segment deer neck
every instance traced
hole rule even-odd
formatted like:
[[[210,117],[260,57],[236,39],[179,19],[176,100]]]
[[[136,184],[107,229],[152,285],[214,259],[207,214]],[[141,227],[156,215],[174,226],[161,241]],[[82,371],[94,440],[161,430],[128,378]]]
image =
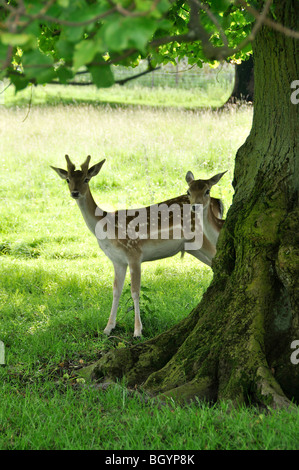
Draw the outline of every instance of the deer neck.
[[[217,218],[213,212],[212,208],[210,203],[204,208],[203,213],[203,231],[205,235],[211,243],[212,243],[215,247],[217,242],[220,230],[222,228],[223,222],[222,220]]]
[[[95,235],[95,231],[96,225],[102,217],[99,215],[95,215],[101,211],[97,210],[98,207],[94,200],[89,188],[88,189],[85,195],[76,200],[77,204],[79,207],[84,219],[87,226],[91,232]]]

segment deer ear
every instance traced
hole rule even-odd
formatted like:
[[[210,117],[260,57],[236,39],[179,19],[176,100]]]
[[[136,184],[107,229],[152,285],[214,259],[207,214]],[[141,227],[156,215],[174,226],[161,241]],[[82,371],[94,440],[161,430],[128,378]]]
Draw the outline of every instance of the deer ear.
[[[190,171],[188,171],[185,178],[187,183],[188,183],[190,187],[190,185],[194,180],[194,176],[192,172]]]
[[[209,182],[211,186],[217,184],[221,178],[227,171],[226,169],[226,171],[218,174],[209,179]]]
[[[105,159],[100,162],[96,164],[90,168],[89,169],[87,175],[91,178],[97,175],[101,169],[101,168],[105,161]]]
[[[68,175],[68,172],[65,170],[51,166],[51,167],[62,179],[66,179]]]

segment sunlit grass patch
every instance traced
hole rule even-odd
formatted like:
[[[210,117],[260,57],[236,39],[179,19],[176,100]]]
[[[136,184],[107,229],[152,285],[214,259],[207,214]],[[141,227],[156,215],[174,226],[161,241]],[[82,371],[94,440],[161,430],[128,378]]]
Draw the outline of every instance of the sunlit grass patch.
[[[39,341],[39,332],[55,334],[55,318],[61,316],[65,305],[65,323],[74,336],[78,335],[77,323],[71,321],[72,316],[88,317],[91,335],[103,329],[108,318],[112,297],[113,268],[110,262],[99,249],[95,239],[89,232],[75,203],[70,197],[66,184],[50,169],[50,165],[65,167],[64,155],[68,153],[78,166],[90,153],[93,163],[107,158],[100,175],[91,182],[91,189],[98,204],[104,209],[115,209],[119,207],[139,207],[171,198],[186,192],[185,173],[191,169],[197,178],[209,177],[220,171],[229,170],[218,185],[213,188],[213,195],[222,197],[226,211],[231,203],[233,192],[231,184],[235,152],[245,139],[251,120],[251,110],[247,108],[219,113],[209,111],[197,112],[140,108],[115,109],[95,107],[91,105],[73,106],[60,106],[54,107],[32,107],[27,119],[23,122],[24,108],[0,109],[0,166],[1,176],[0,195],[2,206],[0,233],[0,260],[2,264],[2,291],[4,296],[9,292],[9,301],[2,304],[2,333],[13,330],[22,341]],[[144,338],[163,331],[184,317],[198,302],[211,279],[211,270],[187,254],[182,261],[179,255],[173,258],[142,265],[142,285],[149,290],[145,294],[151,301],[144,300]],[[121,300],[119,316],[120,333],[130,336],[133,328],[133,313],[129,312],[124,295]],[[127,275],[125,288],[129,293],[129,279]],[[65,355],[71,352],[65,340]],[[61,341],[58,327],[57,341]],[[21,317],[20,326],[15,319]]]

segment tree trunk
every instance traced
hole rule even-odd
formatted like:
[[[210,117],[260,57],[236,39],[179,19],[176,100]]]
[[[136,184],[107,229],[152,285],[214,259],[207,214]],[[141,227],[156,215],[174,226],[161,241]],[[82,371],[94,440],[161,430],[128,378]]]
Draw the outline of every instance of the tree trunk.
[[[236,403],[258,402],[276,407],[288,406],[291,399],[299,402],[299,366],[291,363],[291,342],[299,339],[298,289],[299,269],[298,236],[299,232],[298,189],[299,182],[298,165],[298,106],[291,103],[291,82],[299,77],[298,41],[263,26],[253,43],[255,66],[255,103],[252,129],[245,143],[237,152],[233,185],[235,189],[234,199],[218,241],[217,254],[213,263],[214,277],[200,304],[190,315],[170,330],[149,341],[127,348],[111,351],[86,371],[96,380],[113,380],[124,376],[130,386],[138,386],[153,395],[161,394],[181,400],[189,400],[195,397],[212,401],[229,399]],[[298,31],[298,1],[284,0],[275,4],[276,21]]]
[[[254,69],[253,56],[250,56],[248,60],[235,65],[235,78],[234,87],[230,97],[226,103],[236,103],[239,101],[253,102],[254,94]]]

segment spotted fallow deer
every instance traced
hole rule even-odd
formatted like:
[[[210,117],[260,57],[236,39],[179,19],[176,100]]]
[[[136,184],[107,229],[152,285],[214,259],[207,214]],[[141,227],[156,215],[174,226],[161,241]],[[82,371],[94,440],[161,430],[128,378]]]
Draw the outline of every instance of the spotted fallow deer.
[[[221,199],[212,198],[210,195],[210,191],[213,185],[217,184],[221,178],[226,172],[220,173],[207,180],[195,180],[192,172],[188,171],[185,179],[189,186],[187,193],[191,207],[192,212],[196,212],[197,208],[201,206],[203,213],[203,233],[209,242],[210,246],[209,254],[212,260],[216,253],[216,246],[220,231],[225,221],[222,219],[223,213],[223,205]]]
[[[200,243],[194,246],[186,245],[186,241],[196,238],[196,223],[200,224],[196,218],[196,214],[190,211],[190,207],[188,195],[182,195],[176,198],[168,200],[162,203],[139,209],[123,210],[112,212],[105,212],[99,208],[94,200],[89,187],[89,180],[98,174],[105,161],[105,159],[89,168],[90,155],[81,166],[81,170],[75,170],[75,166],[66,154],[67,170],[52,167],[62,179],[67,181],[71,197],[76,200],[88,228],[96,237],[100,247],[112,262],[114,267],[113,301],[110,316],[104,333],[109,335],[116,324],[116,315],[120,297],[123,288],[127,267],[129,266],[131,278],[131,292],[134,303],[135,317],[134,337],[140,337],[142,332],[139,303],[141,279],[141,262],[156,260],[172,256],[180,252],[188,252],[209,266],[215,253],[214,244],[207,238],[213,229],[206,229],[207,235],[201,231],[202,239]],[[192,214],[191,226],[195,229],[186,235],[182,227],[185,214]],[[215,217],[221,217],[221,203],[211,198],[210,210],[215,211]],[[133,217],[136,212],[140,213],[138,217]],[[158,217],[153,219],[153,213]],[[135,233],[138,226],[139,232]],[[207,218],[209,224],[211,219]],[[162,207],[167,210],[162,211]]]

